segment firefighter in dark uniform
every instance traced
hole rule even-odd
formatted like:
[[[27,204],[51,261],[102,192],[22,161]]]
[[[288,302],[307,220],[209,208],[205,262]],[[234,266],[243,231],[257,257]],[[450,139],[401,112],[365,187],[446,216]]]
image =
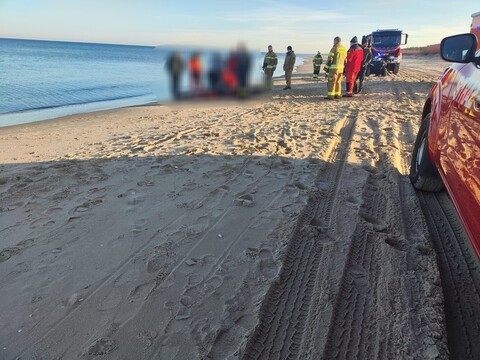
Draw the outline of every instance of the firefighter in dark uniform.
[[[314,66],[313,76],[311,76],[315,79],[318,79],[321,66],[323,62],[323,59],[321,54],[319,50],[315,56],[314,55],[313,62],[313,68]]]
[[[263,64],[263,69],[265,76],[265,80],[266,86],[267,88],[271,88],[273,83],[272,78],[275,71],[278,63],[278,59],[276,54],[273,50],[272,44],[268,46],[268,51],[265,56]]]

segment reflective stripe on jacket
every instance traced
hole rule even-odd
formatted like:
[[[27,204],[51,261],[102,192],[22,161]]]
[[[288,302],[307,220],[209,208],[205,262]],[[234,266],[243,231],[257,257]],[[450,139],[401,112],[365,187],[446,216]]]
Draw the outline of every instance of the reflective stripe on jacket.
[[[347,50],[340,42],[332,47],[328,56],[327,63],[325,67],[328,70],[335,70],[338,72],[343,72],[346,58],[347,56]]]
[[[278,63],[278,59],[276,53],[272,51],[271,53],[269,52],[265,55],[264,62],[264,68],[274,68],[276,67]]]
[[[313,59],[313,65],[316,67],[320,67],[322,65],[323,61],[323,59],[321,55],[316,55]]]

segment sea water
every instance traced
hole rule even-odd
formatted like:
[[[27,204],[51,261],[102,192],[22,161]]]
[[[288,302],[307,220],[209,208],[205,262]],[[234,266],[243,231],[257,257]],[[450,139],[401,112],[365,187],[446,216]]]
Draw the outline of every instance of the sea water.
[[[7,126],[55,118],[67,115],[171,100],[168,74],[165,68],[165,63],[172,50],[166,47],[119,45],[11,39],[0,39],[0,126]],[[259,52],[253,56],[251,75],[253,81],[261,81],[261,66],[264,55]],[[188,75],[185,73],[181,80],[181,90],[188,90]],[[278,67],[275,75],[282,75],[283,58],[280,54]],[[207,51],[202,53],[204,65],[208,66],[210,53]],[[189,50],[183,50],[182,54],[186,59],[189,55]],[[297,63],[302,62],[301,58],[297,57]]]

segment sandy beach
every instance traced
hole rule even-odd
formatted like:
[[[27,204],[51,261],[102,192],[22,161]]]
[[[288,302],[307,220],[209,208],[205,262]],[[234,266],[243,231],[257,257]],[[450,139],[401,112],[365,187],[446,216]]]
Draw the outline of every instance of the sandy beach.
[[[294,75],[291,90],[283,91],[284,79],[276,79],[271,97],[244,101],[148,105],[87,114],[0,129],[0,359],[448,359],[453,350],[446,333],[459,328],[458,341],[468,343],[465,360],[479,349],[475,341],[476,316],[462,316],[462,322],[450,323],[445,312],[446,283],[437,260],[439,249],[433,239],[446,237],[432,232],[437,215],[428,216],[428,206],[435,200],[450,210],[447,195],[417,195],[408,179],[410,158],[426,93],[447,64],[433,57],[405,57],[399,75],[366,78],[364,93],[349,99],[326,101],[326,79],[312,80],[309,60]],[[477,279],[471,269],[456,268],[459,276],[470,276],[455,293],[473,291],[462,308],[465,315],[478,313]],[[445,216],[449,224],[459,224],[452,210]],[[454,236],[464,236],[452,225]]]

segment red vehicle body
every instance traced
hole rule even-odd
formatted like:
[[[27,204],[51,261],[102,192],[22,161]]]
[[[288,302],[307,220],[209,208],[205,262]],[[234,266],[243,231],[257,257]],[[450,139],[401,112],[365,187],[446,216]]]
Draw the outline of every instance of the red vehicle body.
[[[447,68],[431,89],[423,110],[422,121],[413,152],[410,173],[410,178],[415,188],[428,191],[439,191],[445,186],[464,226],[468,237],[479,259],[480,259],[480,53],[475,32],[453,36],[443,39],[441,45],[442,59],[456,63]]]

